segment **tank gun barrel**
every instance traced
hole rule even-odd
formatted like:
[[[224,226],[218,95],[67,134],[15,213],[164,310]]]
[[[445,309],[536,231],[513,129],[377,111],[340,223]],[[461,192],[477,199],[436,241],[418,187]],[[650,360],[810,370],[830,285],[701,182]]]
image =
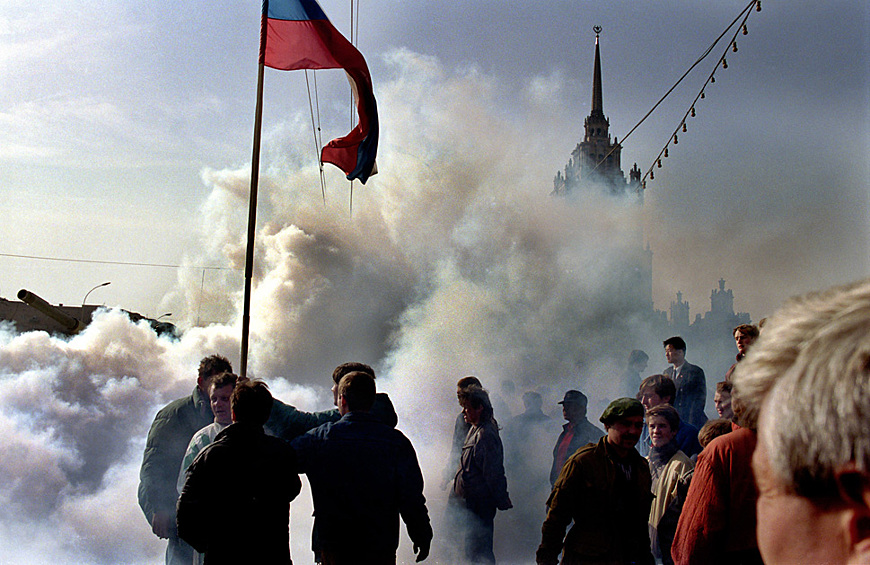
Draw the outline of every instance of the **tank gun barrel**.
[[[21,289],[17,294],[18,299],[56,321],[69,333],[76,333],[82,329],[84,325],[77,318],[70,316],[53,306],[43,299],[35,294],[25,289]]]

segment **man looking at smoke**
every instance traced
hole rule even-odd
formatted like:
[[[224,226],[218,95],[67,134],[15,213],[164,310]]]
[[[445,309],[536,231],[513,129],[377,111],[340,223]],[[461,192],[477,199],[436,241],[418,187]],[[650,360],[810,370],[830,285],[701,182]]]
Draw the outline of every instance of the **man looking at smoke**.
[[[208,397],[208,389],[213,377],[221,373],[232,372],[231,364],[224,356],[212,355],[201,359],[198,371],[197,384],[191,395],[173,401],[158,412],[149,431],[142,463],[138,491],[139,504],[155,535],[162,539],[169,539],[165,559],[167,564],[178,564],[189,565],[193,559],[193,550],[177,537],[176,524],[177,479],[180,466],[186,449],[193,435],[199,430],[213,421],[213,415]]]
[[[585,446],[568,459],[559,476],[547,502],[548,512],[542,528],[542,539],[536,555],[538,565],[555,565],[561,552],[563,564],[595,563],[608,564],[654,564],[648,534],[648,522],[652,500],[650,467],[634,448],[643,427],[644,407],[636,399],[622,398],[612,401],[600,418],[608,434],[595,443]],[[565,530],[573,520],[573,524],[566,538]]]
[[[376,394],[374,377],[364,372],[351,372],[342,378],[338,387],[339,410],[342,416],[338,422],[325,424],[295,439],[291,444],[296,451],[300,473],[306,473],[311,484],[319,541],[323,562],[336,565],[350,565],[395,563],[399,539],[399,516],[404,521],[419,562],[427,558],[433,536],[423,493],[423,479],[413,446],[403,434],[370,413]]]

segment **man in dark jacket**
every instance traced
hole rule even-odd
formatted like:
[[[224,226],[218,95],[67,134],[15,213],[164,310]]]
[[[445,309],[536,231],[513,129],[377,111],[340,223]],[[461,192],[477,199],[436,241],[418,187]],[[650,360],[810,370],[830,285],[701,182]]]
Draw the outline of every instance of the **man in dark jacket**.
[[[563,417],[569,422],[563,426],[563,430],[558,439],[553,450],[553,463],[550,473],[550,486],[554,485],[559,474],[567,459],[579,449],[589,443],[595,443],[605,434],[587,420],[587,413],[588,399],[582,392],[575,390],[570,390],[565,393],[564,399],[558,403],[562,405]]]
[[[201,360],[198,371],[197,385],[190,396],[178,399],[170,403],[158,412],[149,431],[141,468],[138,495],[139,504],[155,535],[169,540],[165,558],[168,565],[182,564],[189,565],[193,560],[193,550],[177,537],[175,517],[177,496],[176,485],[179,471],[186,449],[193,435],[203,427],[213,422],[214,418],[207,393],[212,377],[223,372],[232,372],[231,363],[221,355],[211,355]]]
[[[561,552],[563,565],[584,564],[654,564],[648,534],[648,522],[652,498],[650,467],[634,448],[643,426],[644,408],[636,399],[622,398],[612,402],[600,417],[608,433],[595,444],[585,446],[568,459],[547,502],[548,512],[542,528],[542,540],[536,555],[536,562],[541,565],[555,565]],[[573,520],[574,524],[565,538],[565,529]]]
[[[686,343],[679,335],[664,340],[663,344],[667,361],[670,365],[663,371],[664,375],[670,377],[674,382],[676,389],[673,406],[678,412],[682,421],[687,422],[699,430],[707,420],[705,409],[707,394],[705,373],[701,367],[689,363],[685,358],[687,347]]]
[[[289,503],[300,493],[301,485],[297,472],[293,450],[286,441],[264,434],[263,426],[269,415],[273,398],[263,381],[244,381],[234,389],[231,398],[233,424],[218,434],[214,442],[202,451],[191,466],[178,503],[177,521],[179,535],[198,551],[205,553],[205,565],[234,565],[243,563],[290,564],[289,539]],[[225,520],[241,525],[237,532],[228,532],[222,525]]]
[[[338,422],[325,424],[294,440],[292,444],[297,454],[299,471],[307,474],[311,485],[320,546],[325,563],[358,565],[395,562],[399,539],[399,515],[405,523],[419,562],[428,556],[432,535],[423,490],[423,479],[413,446],[405,436],[370,413],[375,396],[375,382],[371,375],[361,372],[352,372],[342,378],[338,388],[339,408],[342,418]]]

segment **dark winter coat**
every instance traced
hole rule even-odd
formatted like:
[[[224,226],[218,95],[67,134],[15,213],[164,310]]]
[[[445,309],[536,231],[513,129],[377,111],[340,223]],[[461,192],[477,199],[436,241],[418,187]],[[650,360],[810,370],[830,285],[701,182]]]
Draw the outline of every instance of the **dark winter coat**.
[[[297,455],[300,473],[306,473],[311,485],[319,544],[323,551],[335,555],[351,554],[361,561],[379,557],[394,558],[399,542],[399,516],[405,522],[409,536],[415,545],[429,547],[433,535],[423,494],[423,478],[413,446],[402,433],[386,424],[376,415],[365,412],[348,412],[338,422],[325,424],[295,439],[292,443]]]
[[[705,374],[702,368],[685,361],[680,370],[679,375],[674,381],[676,388],[676,394],[673,405],[679,414],[682,421],[686,421],[699,430],[707,420],[705,409],[707,394]],[[671,364],[662,373],[673,379],[674,368]]]
[[[205,556],[205,565],[250,563],[291,564],[289,548],[289,505],[301,489],[293,450],[286,441],[264,434],[263,427],[242,423],[234,423],[218,434],[214,442],[202,451],[188,470],[187,479],[178,502],[177,521],[179,536]]]

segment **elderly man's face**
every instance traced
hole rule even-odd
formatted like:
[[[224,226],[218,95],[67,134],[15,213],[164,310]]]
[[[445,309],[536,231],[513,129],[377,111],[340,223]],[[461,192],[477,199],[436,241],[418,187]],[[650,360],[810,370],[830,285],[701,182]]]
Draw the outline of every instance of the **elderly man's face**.
[[[788,492],[771,469],[764,442],[760,438],[751,461],[759,494],[757,505],[757,540],[765,565],[807,563],[845,563],[849,562],[848,545],[843,538],[847,535],[838,528],[842,519],[839,513],[822,509],[808,499]]]

